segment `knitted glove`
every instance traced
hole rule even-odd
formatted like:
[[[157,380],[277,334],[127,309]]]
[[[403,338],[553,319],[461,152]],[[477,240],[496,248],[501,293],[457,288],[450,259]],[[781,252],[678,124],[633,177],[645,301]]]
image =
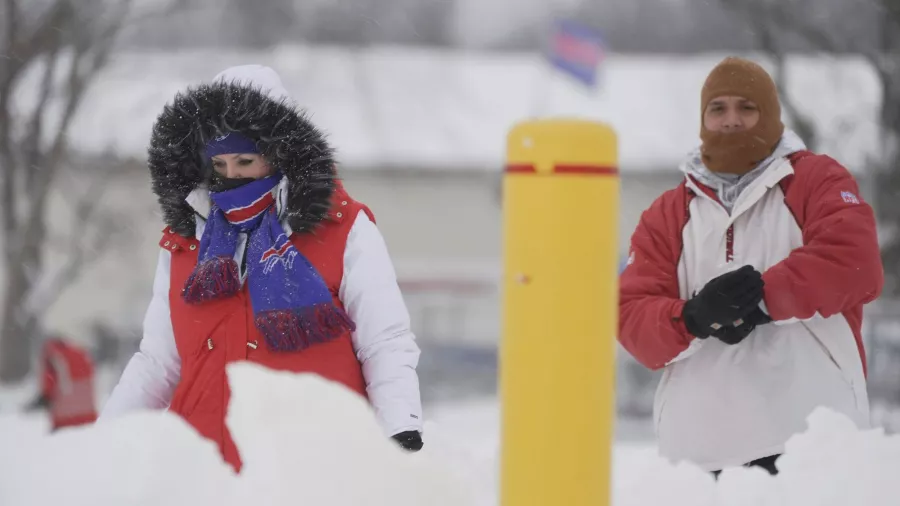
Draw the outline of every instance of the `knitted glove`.
[[[719,276],[710,281],[691,299],[684,305],[682,317],[688,332],[699,338],[707,338],[716,331],[728,326],[741,326],[743,319],[757,308],[763,296],[763,282],[760,273],[748,265],[736,270]]]

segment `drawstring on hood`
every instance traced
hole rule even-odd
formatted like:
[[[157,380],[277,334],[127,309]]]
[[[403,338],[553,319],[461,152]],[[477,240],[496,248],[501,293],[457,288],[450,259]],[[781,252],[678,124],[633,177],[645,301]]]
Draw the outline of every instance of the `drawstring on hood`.
[[[785,129],[784,133],[772,154],[761,162],[752,170],[743,175],[711,171],[703,162],[700,146],[694,149],[680,165],[680,170],[688,176],[692,176],[700,183],[716,191],[717,197],[730,214],[734,203],[742,192],[746,188],[762,174],[774,161],[799,151],[805,150],[806,146],[802,139],[790,129]]]

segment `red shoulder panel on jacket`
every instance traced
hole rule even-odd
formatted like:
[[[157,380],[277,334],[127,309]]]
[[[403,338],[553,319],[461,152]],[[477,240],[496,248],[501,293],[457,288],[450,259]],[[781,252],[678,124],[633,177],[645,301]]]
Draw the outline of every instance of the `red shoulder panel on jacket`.
[[[194,238],[187,238],[177,233],[167,226],[162,232],[162,236],[159,242],[159,246],[162,248],[173,252],[186,249],[192,250],[197,248],[198,241]]]
[[[331,206],[329,213],[329,219],[338,223],[343,222],[345,218],[351,217],[354,221],[360,210],[364,211],[372,222],[375,223],[375,217],[371,210],[366,206],[350,197],[348,193],[341,183],[338,184],[332,197]]]
[[[689,219],[689,207],[692,200],[695,196],[695,192],[687,186],[686,182],[682,182],[679,186],[664,193],[655,201],[642,217],[642,221],[664,236],[670,259],[676,262],[680,258],[683,245],[682,232]]]
[[[793,175],[783,179],[779,184],[785,196],[785,202],[801,229],[807,221],[807,200],[817,189],[828,181],[837,181],[844,180],[852,183],[852,188],[848,185],[847,190],[853,190],[852,194],[854,198],[858,198],[855,180],[850,172],[836,160],[827,155],[817,154],[810,151],[799,151],[788,156],[794,171]]]

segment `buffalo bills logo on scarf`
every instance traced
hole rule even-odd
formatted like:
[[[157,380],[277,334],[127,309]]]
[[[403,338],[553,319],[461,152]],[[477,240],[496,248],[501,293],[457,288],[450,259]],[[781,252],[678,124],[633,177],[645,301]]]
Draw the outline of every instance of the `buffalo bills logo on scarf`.
[[[275,244],[263,253],[260,262],[264,265],[263,272],[267,274],[271,272],[280,261],[289,271],[292,268],[294,259],[298,253],[291,243],[287,239],[286,234],[282,233],[276,239]]]
[[[275,203],[275,192],[282,175],[276,174],[231,190],[210,193],[213,204],[200,244],[198,265],[185,284],[183,296],[188,303],[195,304],[233,296],[241,287],[238,265],[234,259],[240,232],[248,235],[246,254],[247,282],[256,325],[273,351],[293,351],[305,349],[313,343],[328,341],[355,327],[344,311],[333,304],[331,293],[315,268],[291,243],[278,220]]]

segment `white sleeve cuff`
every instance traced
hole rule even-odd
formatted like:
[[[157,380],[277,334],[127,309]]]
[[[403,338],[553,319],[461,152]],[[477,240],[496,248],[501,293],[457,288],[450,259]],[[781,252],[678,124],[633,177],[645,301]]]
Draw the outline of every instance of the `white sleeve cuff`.
[[[360,212],[349,234],[344,257],[344,272],[339,294],[347,312],[357,327],[352,336],[354,349],[361,364],[367,387],[368,396],[384,432],[389,436],[408,430],[422,431],[422,412],[418,377],[416,370],[420,353],[410,326],[410,318],[396,279],[395,271],[382,236],[376,226],[364,212]]]

